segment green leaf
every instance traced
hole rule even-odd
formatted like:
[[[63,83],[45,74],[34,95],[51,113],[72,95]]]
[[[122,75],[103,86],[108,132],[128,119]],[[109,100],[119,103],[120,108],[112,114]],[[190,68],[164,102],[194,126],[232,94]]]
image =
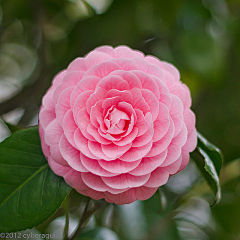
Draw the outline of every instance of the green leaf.
[[[113,240],[119,240],[119,238],[115,232],[108,228],[104,227],[97,227],[91,230],[85,231],[80,234],[78,238],[80,240]]]
[[[38,127],[34,127],[24,130],[18,131],[12,135],[0,144],[0,232],[12,232],[34,227],[47,219],[56,212],[56,211],[61,205],[63,201],[69,193],[71,189],[62,178],[54,174],[48,165],[47,161],[42,153],[41,144],[38,131]]]
[[[211,143],[198,132],[198,148],[200,148],[204,150],[211,159],[216,169],[218,176],[219,176],[223,161],[223,156],[220,150],[216,146]]]
[[[221,189],[220,185],[219,178],[220,171],[222,166],[223,158],[221,151],[215,146],[211,143],[199,133],[198,134],[198,144],[196,150],[192,153],[191,154],[192,159],[193,159],[198,167],[204,178],[208,183],[211,188],[215,194],[215,198],[214,202],[212,206],[216,205],[220,200],[221,198]]]

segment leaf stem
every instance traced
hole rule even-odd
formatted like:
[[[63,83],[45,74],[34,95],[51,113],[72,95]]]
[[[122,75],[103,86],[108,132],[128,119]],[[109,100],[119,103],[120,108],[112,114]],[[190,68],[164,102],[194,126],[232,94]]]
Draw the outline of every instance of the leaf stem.
[[[65,224],[64,231],[64,235],[63,233],[64,237],[64,240],[69,240],[68,233],[69,235],[69,218],[68,207],[69,205],[68,200],[67,198],[64,204],[64,208],[66,215]]]
[[[86,203],[85,208],[82,215],[81,220],[80,218],[79,224],[76,231],[75,232],[70,239],[70,240],[74,240],[79,234],[84,227],[83,226],[84,222],[86,224],[91,216],[92,216],[95,211],[96,211],[100,208],[100,204],[97,203],[96,205],[88,210],[89,205],[91,200],[91,198],[88,198],[88,199]]]

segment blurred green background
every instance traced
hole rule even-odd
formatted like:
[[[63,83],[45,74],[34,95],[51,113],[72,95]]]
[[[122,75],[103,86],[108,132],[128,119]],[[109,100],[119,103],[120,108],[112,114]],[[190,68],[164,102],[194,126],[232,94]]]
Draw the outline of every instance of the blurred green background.
[[[0,142],[10,135],[12,128],[36,125],[38,121],[38,113],[42,97],[50,85],[54,75],[64,68],[76,57],[83,56],[96,47],[102,45],[126,45],[172,63],[180,70],[181,80],[189,86],[192,94],[193,103],[192,107],[197,117],[197,129],[207,138],[221,149],[225,157],[224,167],[221,174],[222,200],[216,207],[210,209],[208,202],[212,201],[211,192],[192,163],[181,173],[171,178],[167,185],[161,188],[161,193],[157,193],[149,200],[124,206],[109,205],[97,214],[89,223],[89,228],[80,239],[128,240],[183,239],[240,239],[240,158],[240,69],[240,0],[234,0],[44,0],[1,0],[0,6]],[[76,217],[85,198],[72,194],[69,201],[79,198],[79,206],[72,209],[72,222]],[[50,231],[50,225],[64,214],[60,210],[51,223],[47,222],[33,231]]]

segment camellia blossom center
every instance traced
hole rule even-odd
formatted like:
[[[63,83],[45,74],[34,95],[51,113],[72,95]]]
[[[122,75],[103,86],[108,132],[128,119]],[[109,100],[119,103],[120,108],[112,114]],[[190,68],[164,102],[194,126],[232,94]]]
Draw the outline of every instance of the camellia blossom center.
[[[117,135],[125,132],[129,123],[130,118],[128,116],[125,112],[121,111],[114,106],[112,106],[107,112],[107,113],[104,119],[104,123],[106,124],[107,130],[106,132],[110,134]]]

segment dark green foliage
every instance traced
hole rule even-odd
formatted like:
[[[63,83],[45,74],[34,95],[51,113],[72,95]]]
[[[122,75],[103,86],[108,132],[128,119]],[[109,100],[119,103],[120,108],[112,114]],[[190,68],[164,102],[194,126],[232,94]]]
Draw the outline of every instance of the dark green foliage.
[[[0,212],[0,232],[12,232],[34,227],[50,217],[60,207],[62,202],[69,193],[71,189],[62,178],[55,175],[49,167],[47,162],[42,152],[38,131],[38,127],[34,127],[26,130],[19,131],[15,133],[0,144]]]

